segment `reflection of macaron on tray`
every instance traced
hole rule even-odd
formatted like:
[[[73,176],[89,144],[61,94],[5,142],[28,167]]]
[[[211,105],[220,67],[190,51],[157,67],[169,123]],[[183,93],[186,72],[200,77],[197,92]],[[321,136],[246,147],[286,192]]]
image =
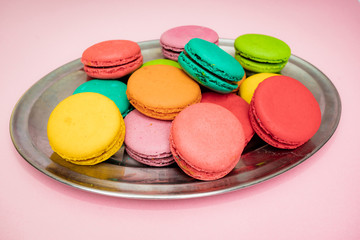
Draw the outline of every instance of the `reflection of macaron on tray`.
[[[229,173],[241,159],[241,155],[253,136],[274,147],[286,151],[299,147],[311,139],[321,125],[321,114],[319,105],[310,91],[300,82],[293,78],[280,74],[291,54],[289,46],[277,38],[259,34],[247,34],[239,36],[234,43],[235,57],[218,47],[218,35],[211,29],[198,26],[182,26],[165,31],[161,36],[160,41],[164,58],[143,62],[143,56],[137,43],[127,40],[111,40],[98,43],[86,49],[81,60],[90,79],[78,87],[73,94],[59,103],[52,112],[49,119],[47,131],[50,144],[54,152],[69,162],[79,165],[93,165],[107,160],[123,146],[127,154],[136,161],[146,166],[159,167],[177,164],[184,173],[198,180],[215,180],[223,177]]]

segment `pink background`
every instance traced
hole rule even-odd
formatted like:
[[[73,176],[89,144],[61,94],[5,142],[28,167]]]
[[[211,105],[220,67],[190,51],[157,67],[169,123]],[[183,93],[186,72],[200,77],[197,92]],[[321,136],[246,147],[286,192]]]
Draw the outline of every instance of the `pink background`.
[[[123,1],[119,0],[91,1],[39,1],[14,0],[0,2],[0,20],[1,112],[0,223],[0,239],[186,239],[348,239],[360,239],[360,166],[359,143],[357,136],[360,132],[359,122],[360,112],[359,104],[360,76],[360,3],[356,0],[307,0],[303,1],[287,0],[245,0],[199,1],[190,0],[174,1],[157,0],[149,1]],[[342,116],[338,129],[328,143],[311,158],[293,169],[277,177],[252,187],[221,195],[195,199],[163,201],[135,200],[96,195],[73,188],[51,179],[31,166],[17,153],[10,139],[9,122],[12,110],[23,93],[42,77],[56,68],[81,56],[84,49],[97,42],[110,39],[127,39],[138,41],[158,39],[162,32],[172,27],[187,24],[205,25],[216,30],[222,38],[234,38],[245,33],[261,33],[275,36],[287,42],[291,47],[294,54],[312,63],[330,78],[340,93],[342,104]]]

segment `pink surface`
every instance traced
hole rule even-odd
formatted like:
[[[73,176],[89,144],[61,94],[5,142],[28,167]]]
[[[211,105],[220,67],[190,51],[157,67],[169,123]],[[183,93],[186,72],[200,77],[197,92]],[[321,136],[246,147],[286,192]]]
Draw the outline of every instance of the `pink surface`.
[[[339,1],[333,0],[300,1],[290,0],[267,0],[239,1],[227,0],[210,4],[206,1],[188,1],[174,2],[161,0],[153,1],[121,1],[109,0],[93,2],[81,0],[77,1],[20,1],[2,1],[0,9],[0,45],[2,73],[0,83],[2,116],[0,122],[1,129],[0,208],[0,239],[103,239],[108,238],[137,239],[184,239],[191,235],[194,239],[300,239],[341,239],[354,240],[360,238],[360,192],[358,184],[360,180],[360,159],[358,143],[360,108],[356,106],[360,101],[359,45],[360,33],[360,3],[356,0]],[[80,57],[85,48],[100,41],[117,38],[139,41],[158,39],[163,32],[172,27],[187,24],[204,25],[216,30],[221,38],[235,38],[241,34],[254,32],[277,36],[289,44],[294,54],[312,63],[330,78],[340,93],[342,104],[342,116],[338,129],[330,140],[313,156],[302,164],[275,178],[252,187],[217,196],[186,200],[164,201],[143,201],[102,196],[75,189],[51,179],[29,165],[17,152],[13,146],[9,132],[9,121],[12,110],[22,94],[44,75],[64,64]],[[186,233],[178,230],[186,228]]]

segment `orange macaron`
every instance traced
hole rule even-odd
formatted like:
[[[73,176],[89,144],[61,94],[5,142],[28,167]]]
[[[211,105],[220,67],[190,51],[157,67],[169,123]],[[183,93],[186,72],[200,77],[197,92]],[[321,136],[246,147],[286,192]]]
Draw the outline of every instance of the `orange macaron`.
[[[127,84],[127,96],[131,104],[139,111],[145,115],[153,118],[165,120],[173,120],[183,109],[192,104],[200,102],[201,98],[201,93],[200,86],[194,81],[182,70],[176,67],[165,65],[149,65],[141,68],[135,71],[130,77]]]

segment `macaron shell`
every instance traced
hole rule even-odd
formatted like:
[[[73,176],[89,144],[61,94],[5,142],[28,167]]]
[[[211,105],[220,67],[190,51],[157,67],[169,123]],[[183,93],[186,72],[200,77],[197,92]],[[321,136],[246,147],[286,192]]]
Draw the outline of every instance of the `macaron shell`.
[[[300,146],[306,142],[290,143],[280,142],[275,139],[270,133],[263,129],[258,120],[257,119],[256,110],[255,112],[251,103],[250,105],[249,118],[253,128],[258,136],[271,146],[282,149],[294,149]]]
[[[321,113],[319,105],[310,91],[300,82],[290,77],[278,75],[270,77],[261,82],[255,92],[251,103],[250,110],[261,129],[278,142],[287,144],[296,147],[306,142],[316,133],[320,126],[321,122]]]
[[[252,61],[239,55],[240,54],[236,54],[235,57],[236,60],[242,65],[244,69],[257,73],[267,72],[268,73],[279,73],[284,68],[287,63],[287,61],[279,63],[269,63]]]
[[[289,58],[291,54],[290,47],[286,43],[279,39],[271,36],[260,34],[244,34],[235,39],[234,46],[236,50],[237,54],[248,59],[251,59],[259,62],[274,63],[281,63],[286,62]]]
[[[237,88],[232,91],[234,93],[239,91],[240,86],[246,78],[247,77],[245,72],[244,75],[242,79],[238,82],[237,83]]]
[[[81,61],[84,65],[84,70],[89,76],[94,78],[109,79],[114,79],[119,78],[131,73],[141,66],[143,62],[143,58],[140,47],[137,43],[129,40],[108,40],[93,45],[88,48],[83,52],[82,56]]]
[[[240,86],[239,90],[239,94],[246,102],[250,104],[252,98],[255,90],[260,83],[267,78],[272,76],[276,76],[278,74],[272,73],[259,73],[250,76],[245,79]]]
[[[50,145],[54,151],[66,160],[76,164],[87,165],[95,164],[105,160],[112,156],[115,152],[119,150],[123,142],[125,134],[125,124],[119,110],[113,101],[101,94],[86,92],[72,95],[60,102],[51,113],[48,121],[47,130]]]
[[[143,58],[141,55],[140,57],[133,61],[124,65],[114,66],[116,67],[96,68],[92,67],[84,66],[84,70],[87,74],[89,76],[93,78],[108,79],[117,79],[125,76],[133,72],[141,66],[143,62]]]
[[[144,63],[143,63],[142,67],[152,65],[168,65],[176,67],[180,69],[181,69],[181,67],[178,62],[173,60],[167,59],[156,59],[148,61]]]
[[[111,99],[116,104],[120,111],[123,117],[124,117],[133,109],[130,103],[127,98],[126,93],[127,85],[121,81],[113,80],[103,80],[93,79],[82,84],[75,90],[73,94],[85,92],[93,92],[101,94]]]
[[[248,103],[239,96],[233,93],[225,94],[221,94],[213,92],[207,92],[203,93],[201,102],[204,103],[204,102],[217,104],[227,109],[233,113],[237,117],[240,122],[242,126],[245,137],[245,144],[249,142],[254,135],[254,131],[250,122],[249,115],[249,109],[250,107]]]
[[[165,57],[176,61],[180,53],[184,50],[184,46],[193,38],[201,38],[213,43],[218,44],[219,35],[213,30],[209,28],[201,26],[193,25],[186,25],[172,28],[164,32],[160,37],[160,43],[162,47],[162,52]]]
[[[100,42],[91,46],[84,51],[82,55],[81,61],[84,65],[94,67],[110,67],[114,66],[121,65],[134,61],[142,56],[140,47],[137,43],[129,40],[110,40],[106,41]]]
[[[165,120],[173,120],[177,114],[186,107],[192,104],[200,102],[201,98],[201,91],[199,85],[195,82],[183,71],[173,66],[161,65],[152,65],[150,66],[142,67],[132,74],[128,80],[127,95],[130,102],[137,110],[150,117]]]
[[[226,52],[217,45],[199,38],[194,38],[187,43],[185,47],[185,52],[189,57],[203,68],[216,75],[227,80],[236,82],[240,81],[243,77],[245,73],[243,68],[230,54]]]
[[[135,160],[141,163],[149,166],[158,167],[162,167],[170,165],[174,163],[174,158],[172,154],[166,154],[150,156],[151,155],[144,155],[134,151],[131,148],[127,147],[126,151],[129,156]]]
[[[182,156],[181,155],[177,150],[174,144],[173,143],[173,139],[171,135],[170,138],[171,145],[170,147],[174,157],[175,161],[177,164],[182,170],[185,173],[189,176],[199,180],[207,181],[216,180],[221,178],[227,175],[234,168],[229,168],[223,171],[212,172],[208,172],[200,170],[196,168],[184,161]]]
[[[126,128],[125,141],[126,150],[131,157],[145,164],[153,166],[163,166],[168,165],[174,162],[170,149],[169,140],[171,121],[160,120],[148,117],[144,115],[135,109],[124,119]]]
[[[244,134],[239,120],[227,109],[218,105],[210,103],[199,103],[188,107],[179,114],[172,123],[171,132],[171,145],[173,154],[177,163],[183,161],[187,164],[179,164],[180,167],[185,166],[189,167],[191,172],[197,172],[195,178],[203,180],[211,180],[219,178],[219,174],[223,176],[232,170],[239,160],[245,144]],[[190,171],[184,171],[187,173]]]
[[[238,88],[238,84],[225,81],[224,81],[217,76],[207,71],[197,64],[195,63],[182,52],[179,56],[178,60],[184,71],[201,85],[219,93],[228,93],[234,91]]]

